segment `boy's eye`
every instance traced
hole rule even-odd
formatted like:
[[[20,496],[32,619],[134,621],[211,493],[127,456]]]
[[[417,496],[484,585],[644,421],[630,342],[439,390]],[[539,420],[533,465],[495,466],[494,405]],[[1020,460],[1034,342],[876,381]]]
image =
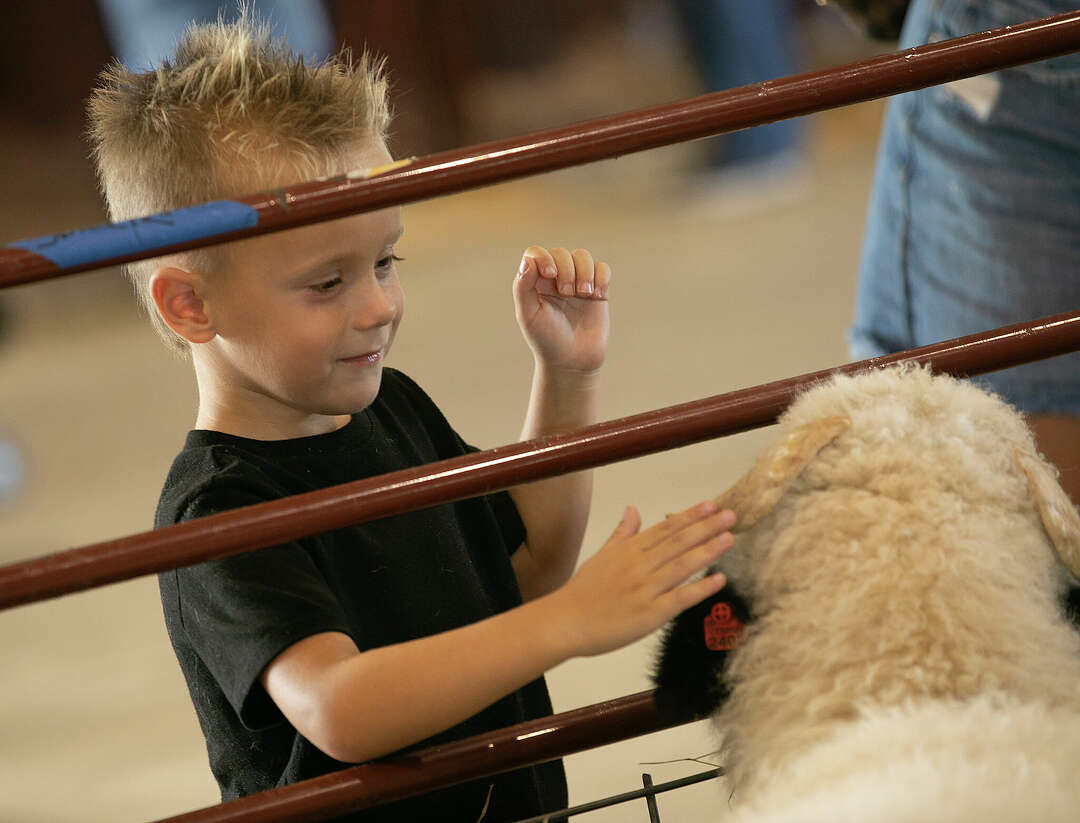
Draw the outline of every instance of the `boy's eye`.
[[[400,262],[405,259],[393,254],[392,254],[377,261],[376,268],[381,269],[387,269],[391,267],[394,262]]]
[[[338,276],[320,282],[312,285],[310,288],[317,293],[326,293],[334,290],[338,285],[342,283],[342,278]]]

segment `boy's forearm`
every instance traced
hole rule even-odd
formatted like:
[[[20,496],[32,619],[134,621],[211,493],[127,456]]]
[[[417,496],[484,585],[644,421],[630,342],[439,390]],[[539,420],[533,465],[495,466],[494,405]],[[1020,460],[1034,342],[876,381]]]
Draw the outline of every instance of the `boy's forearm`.
[[[326,632],[305,638],[282,652],[265,670],[260,681],[286,717],[308,740],[332,757],[348,762],[360,762],[387,754],[449,729],[572,657],[601,654],[639,639],[722,587],[723,575],[694,576],[732,546],[733,513],[719,512],[715,501],[706,501],[643,530],[635,508],[629,506],[614,533],[568,582],[550,594],[478,622],[433,636],[361,652],[347,633]]]
[[[568,432],[595,422],[596,416],[598,373],[565,372],[537,363],[534,369],[529,403],[522,431],[522,439],[527,440],[546,435]]]
[[[515,487],[510,492],[526,525],[526,562],[515,561],[523,596],[527,599],[552,591],[568,579],[575,568],[591,505],[592,471],[582,471]],[[534,372],[530,401],[522,434],[522,440],[569,432],[596,422],[597,374],[563,373],[550,370],[539,363]]]
[[[329,755],[346,762],[363,762],[395,751],[457,725],[575,654],[573,633],[558,624],[559,608],[546,597],[460,629],[404,643],[375,649],[345,659],[332,670],[326,680],[322,716],[318,724],[326,738],[317,742]]]

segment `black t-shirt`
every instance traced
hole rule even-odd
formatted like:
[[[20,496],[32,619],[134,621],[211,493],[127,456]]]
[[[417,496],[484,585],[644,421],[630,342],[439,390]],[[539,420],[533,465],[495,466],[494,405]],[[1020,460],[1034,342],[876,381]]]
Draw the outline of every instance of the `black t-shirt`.
[[[280,713],[258,681],[263,670],[278,653],[305,637],[328,630],[347,633],[362,651],[438,633],[483,619],[522,603],[509,556],[524,541],[524,527],[510,496],[500,493],[387,518],[164,573],[158,576],[166,624],[205,736],[211,766],[225,801],[344,768],[310,743]],[[156,528],[471,452],[424,392],[402,373],[386,368],[377,399],[342,429],[328,434],[281,441],[261,441],[202,430],[192,431],[170,471],[156,511]],[[485,821],[514,820],[566,807],[566,782],[558,760],[344,817],[340,821],[477,821],[492,789]],[[433,745],[550,714],[553,709],[542,677],[453,728],[411,748]]]

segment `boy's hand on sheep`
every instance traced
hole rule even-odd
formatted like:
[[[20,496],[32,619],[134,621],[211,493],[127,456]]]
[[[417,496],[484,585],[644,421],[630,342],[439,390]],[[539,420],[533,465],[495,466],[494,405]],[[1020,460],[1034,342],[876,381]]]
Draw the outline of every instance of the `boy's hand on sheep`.
[[[609,331],[608,292],[612,274],[608,263],[595,262],[590,252],[579,248],[571,252],[564,248],[547,249],[539,246],[531,246],[525,251],[514,282],[515,309],[519,325],[538,362],[549,368],[580,373],[594,372],[602,366],[606,355]]]
[[[735,514],[709,501],[672,516],[642,532],[639,512],[630,505],[609,541],[593,556],[585,562],[571,580],[550,596],[558,601],[566,625],[561,627],[577,655],[594,655],[617,649],[658,629],[681,612],[717,592],[726,582],[722,573],[689,580],[718,559],[734,543],[730,530],[735,521]]]

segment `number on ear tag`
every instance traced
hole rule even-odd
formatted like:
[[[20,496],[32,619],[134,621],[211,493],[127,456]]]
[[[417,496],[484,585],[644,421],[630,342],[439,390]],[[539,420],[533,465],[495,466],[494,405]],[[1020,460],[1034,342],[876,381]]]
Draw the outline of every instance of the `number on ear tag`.
[[[725,651],[734,649],[738,644],[739,637],[744,625],[735,617],[729,604],[722,602],[717,602],[712,608],[710,612],[704,619],[704,626],[705,644],[708,649],[715,651]]]

